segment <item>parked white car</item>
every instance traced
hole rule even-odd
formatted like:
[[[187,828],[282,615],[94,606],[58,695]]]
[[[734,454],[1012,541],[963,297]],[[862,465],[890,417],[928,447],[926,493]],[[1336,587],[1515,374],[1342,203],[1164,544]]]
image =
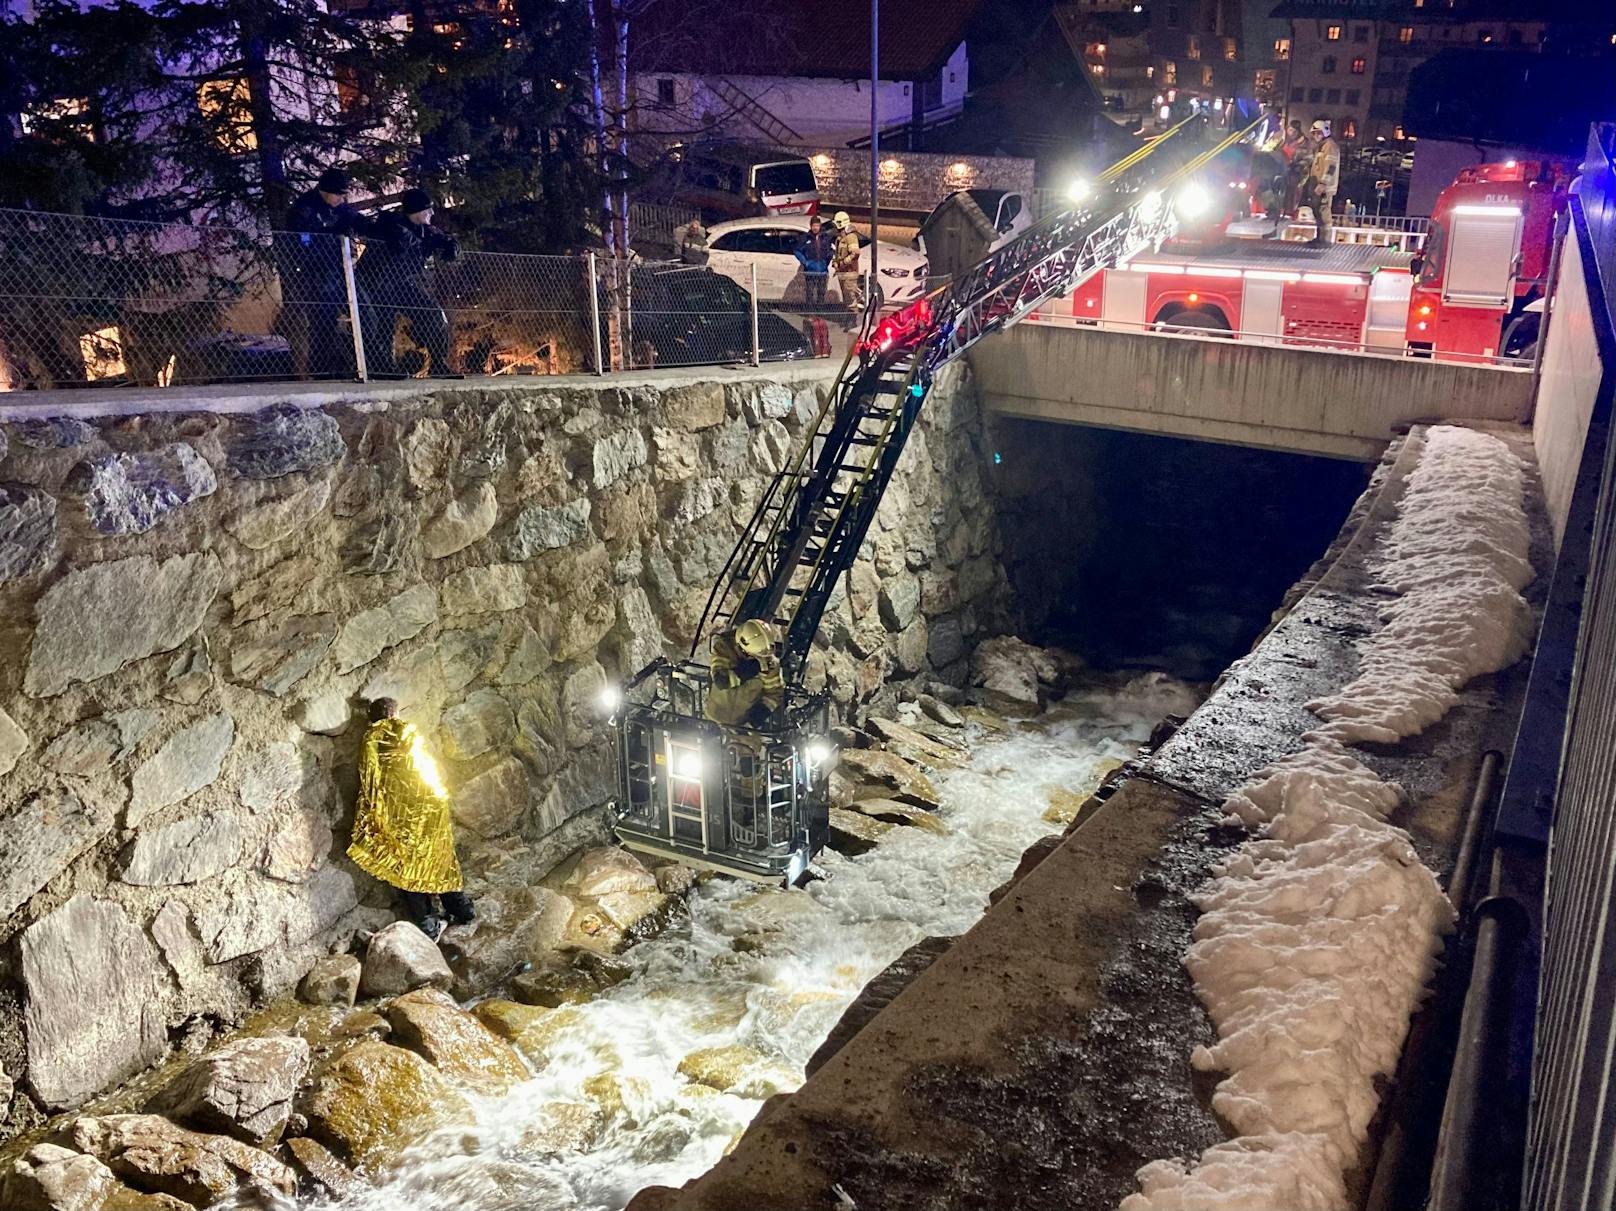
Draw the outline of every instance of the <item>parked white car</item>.
[[[707,265],[750,290],[752,270],[756,266],[758,299],[770,301],[804,302],[807,278],[794,253],[808,233],[808,215],[775,215],[717,223],[706,232]],[[882,241],[879,249],[878,276],[879,296],[887,307],[906,304],[926,292],[927,266],[925,257],[909,247]],[[868,278],[871,254],[869,238],[860,232],[860,273]],[[827,282],[826,302],[841,303],[840,289],[833,274]]]

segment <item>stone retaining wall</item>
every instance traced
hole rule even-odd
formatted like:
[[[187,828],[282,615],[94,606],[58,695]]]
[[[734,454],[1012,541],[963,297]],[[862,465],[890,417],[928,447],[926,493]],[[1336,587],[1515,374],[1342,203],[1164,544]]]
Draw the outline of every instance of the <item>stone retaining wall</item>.
[[[393,695],[432,738],[454,793],[459,842],[472,887],[527,882],[594,829],[611,780],[609,749],[593,706],[604,683],[687,647],[710,588],[750,510],[830,386],[827,368],[671,377],[668,386],[457,384],[303,409],[267,391],[263,410],[30,419],[0,427],[0,921],[0,1090],[11,1102],[2,1136],[88,1098],[290,986],[332,941],[390,916],[388,896],[344,859],[364,698]],[[983,482],[977,402],[962,367],[935,390],[859,562],[825,619],[814,681],[827,685],[844,715],[935,679],[963,685],[969,644],[1004,621],[1007,589]]]

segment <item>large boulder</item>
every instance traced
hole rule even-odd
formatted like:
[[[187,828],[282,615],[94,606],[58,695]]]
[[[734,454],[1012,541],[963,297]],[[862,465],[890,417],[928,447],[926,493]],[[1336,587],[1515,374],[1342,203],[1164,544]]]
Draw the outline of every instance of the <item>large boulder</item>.
[[[332,1005],[351,1008],[356,999],[362,970],[360,961],[350,953],[327,956],[317,960],[299,984],[298,997],[306,1003],[316,1005]]]
[[[165,886],[197,883],[214,876],[236,864],[242,855],[243,835],[238,819],[228,815],[207,813],[164,825],[141,828],[124,852],[121,880],[139,886]]]
[[[39,1100],[54,1110],[74,1106],[100,1090],[144,1068],[163,1054],[167,1039],[157,988],[162,968],[156,947],[118,904],[82,893],[27,929],[21,939],[21,971],[25,997],[24,1023],[27,1042],[28,1080]]]
[[[847,809],[833,806],[829,810],[829,847],[844,855],[851,857],[866,853],[892,832],[895,826]]]
[[[850,749],[841,752],[838,766],[833,776],[833,805],[840,806],[860,798],[891,798],[934,810],[940,801],[934,786],[918,768],[895,753],[871,749]],[[837,788],[845,788],[838,795]]]
[[[621,892],[653,892],[657,890],[655,876],[631,853],[618,847],[596,847],[584,851],[562,883],[562,890],[573,897],[592,897]]]
[[[97,797],[82,799],[69,789],[57,788],[23,799],[0,812],[0,914],[7,917],[111,831],[116,821],[113,806]]]
[[[0,583],[37,573],[49,565],[55,555],[57,528],[57,504],[53,495],[37,489],[14,484],[0,486]]]
[[[447,1124],[472,1120],[472,1108],[445,1077],[413,1051],[366,1038],[341,1051],[314,1073],[307,1095],[298,1104],[309,1123],[309,1133],[336,1151],[339,1156],[371,1173],[388,1166],[410,1144]]]
[[[217,486],[215,474],[204,458],[189,443],[177,442],[143,453],[111,453],[85,460],[68,479],[68,489],[83,496],[93,529],[104,535],[125,536],[150,531],[165,515],[195,499],[213,494]]]
[[[420,1054],[440,1072],[483,1093],[498,1093],[528,1078],[529,1072],[511,1045],[493,1033],[475,1017],[460,1008],[449,995],[435,988],[420,988],[397,998],[384,1010],[395,1042]]]
[[[557,1008],[523,1004],[507,1000],[494,999],[480,1003],[474,1011],[479,1021],[515,1047],[535,1070],[542,1069],[547,1064],[551,1048],[561,1033],[584,1022],[581,1011],[571,1005]]]
[[[0,1205],[22,1211],[101,1211],[107,1199],[120,1184],[110,1169],[98,1159],[55,1144],[43,1143],[35,1146],[13,1162],[0,1178]]]
[[[363,996],[395,996],[425,986],[447,989],[453,983],[453,974],[437,945],[411,922],[397,921],[374,934],[368,945],[361,975],[360,991]]]
[[[569,962],[556,962],[536,968],[515,978],[511,984],[513,996],[525,1004],[553,1008],[568,1004],[580,1004],[591,1000],[607,989],[628,979],[633,971],[625,962],[589,951],[580,951],[573,954]]]
[[[532,1112],[523,1126],[517,1147],[520,1152],[530,1155],[574,1154],[586,1152],[597,1143],[605,1128],[605,1115],[597,1105],[580,1102],[551,1102],[540,1105]]]
[[[191,1131],[155,1114],[126,1114],[81,1118],[73,1124],[70,1134],[72,1145],[104,1162],[115,1174],[138,1188],[168,1194],[200,1208],[210,1206],[240,1191],[249,1196],[266,1201],[295,1194],[296,1182],[292,1170],[269,1154],[232,1137]]]
[[[989,702],[1014,710],[1036,710],[1040,702],[1040,686],[1054,686],[1060,675],[1058,665],[1048,653],[1012,636],[998,636],[980,643],[972,655],[973,684],[979,686]]]
[[[498,504],[494,486],[489,480],[479,480],[451,500],[438,515],[424,527],[422,537],[426,552],[432,559],[442,558],[459,551],[485,537],[493,527],[497,518]]]
[[[235,737],[235,725],[231,714],[220,712],[208,716],[177,732],[154,754],[137,768],[132,778],[127,824],[137,826],[152,812],[181,801],[213,783],[218,777]]]
[[[256,1147],[267,1147],[278,1141],[290,1115],[293,1096],[310,1063],[309,1044],[296,1036],[235,1039],[193,1063],[153,1099],[147,1109],[173,1117],[200,1130],[230,1134]]]
[[[949,830],[940,817],[926,809],[891,799],[862,799],[851,802],[845,810],[857,813],[888,824],[918,827],[939,836],[947,835]]]
[[[94,681],[148,655],[174,649],[195,632],[217,592],[222,576],[222,565],[214,554],[206,552],[173,556],[160,562],[149,556],[99,562],[68,573],[50,587],[34,606],[37,620],[23,688],[33,697],[52,697],[76,682]]]
[[[385,651],[415,636],[438,620],[438,600],[435,585],[416,584],[382,604],[355,615],[344,624],[331,649],[338,671],[345,673],[369,663]]]
[[[967,755],[963,749],[931,738],[904,724],[888,719],[872,716],[865,722],[865,730],[888,750],[909,761],[933,768],[957,768],[964,765]]]
[[[290,404],[282,404],[236,423],[236,432],[229,445],[228,458],[230,467],[237,475],[255,479],[269,479],[312,470],[335,463],[347,452],[337,421],[320,409],[304,410]]]
[[[677,1072],[694,1083],[742,1097],[762,1099],[783,1091],[794,1089],[800,1082],[798,1076],[782,1064],[743,1044],[733,1044],[725,1046],[701,1049],[688,1054],[678,1065]]]
[[[442,943],[454,976],[453,995],[463,1000],[488,992],[527,964],[540,964],[561,945],[575,907],[567,897],[543,886],[492,890],[477,901],[477,919],[468,927],[455,927]]]

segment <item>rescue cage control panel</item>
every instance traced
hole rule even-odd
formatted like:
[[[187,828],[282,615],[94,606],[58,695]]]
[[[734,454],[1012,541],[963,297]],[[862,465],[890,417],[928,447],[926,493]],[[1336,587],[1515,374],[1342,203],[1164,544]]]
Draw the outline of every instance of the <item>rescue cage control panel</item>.
[[[629,849],[763,881],[796,884],[829,836],[828,782],[836,751],[828,739],[829,697],[788,685],[783,705],[765,727],[723,726],[706,718],[708,668],[695,662],[673,663],[664,659],[653,663],[631,682],[615,705],[613,721],[620,796],[615,805],[617,837]]]

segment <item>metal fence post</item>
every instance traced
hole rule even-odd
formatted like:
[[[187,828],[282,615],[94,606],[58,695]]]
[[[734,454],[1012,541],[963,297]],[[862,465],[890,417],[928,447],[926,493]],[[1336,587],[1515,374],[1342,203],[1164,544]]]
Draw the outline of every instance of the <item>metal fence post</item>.
[[[751,344],[751,364],[755,367],[760,366],[760,349],[757,264],[754,260],[750,267],[750,283],[751,287],[750,310]]]
[[[362,383],[368,382],[368,371],[364,346],[360,309],[354,271],[354,261],[351,237],[341,236],[341,250],[344,280],[351,329],[357,380]]]
[[[589,311],[591,319],[591,336],[595,367],[597,375],[604,375],[606,372],[603,360],[603,351],[600,327],[600,314],[598,288],[597,261],[596,255],[592,250],[588,255],[588,271]]]

